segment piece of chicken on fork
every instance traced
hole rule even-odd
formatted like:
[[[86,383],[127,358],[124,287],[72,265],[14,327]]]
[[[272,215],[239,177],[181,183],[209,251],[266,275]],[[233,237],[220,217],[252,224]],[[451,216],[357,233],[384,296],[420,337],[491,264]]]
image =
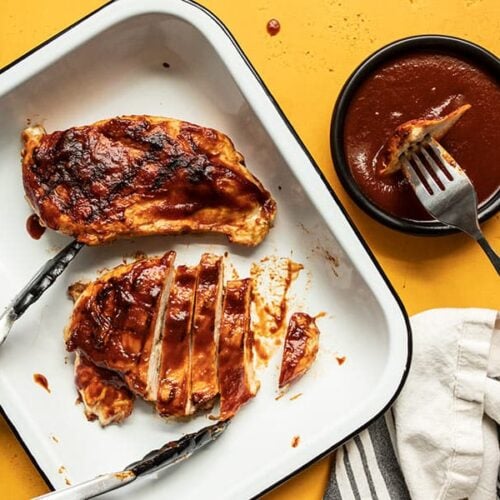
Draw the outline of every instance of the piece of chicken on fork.
[[[401,169],[401,165],[400,158],[409,150],[422,141],[427,137],[431,137],[438,140],[445,136],[448,132],[471,106],[469,104],[465,104],[443,117],[435,118],[419,118],[408,121],[398,126],[387,140],[379,153],[381,161],[378,173],[383,176],[392,174]]]

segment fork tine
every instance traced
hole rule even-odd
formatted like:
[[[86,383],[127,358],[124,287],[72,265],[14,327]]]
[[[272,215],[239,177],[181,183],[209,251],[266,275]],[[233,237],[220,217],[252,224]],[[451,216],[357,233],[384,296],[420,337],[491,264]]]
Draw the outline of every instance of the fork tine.
[[[412,185],[418,198],[428,198],[433,195],[431,195],[417,174],[414,168],[406,157],[407,156],[402,156],[401,161],[403,168],[405,174],[409,181]]]
[[[461,173],[459,168],[448,153],[435,139],[431,138],[428,143],[438,159],[440,160],[453,180]]]
[[[444,186],[445,188],[447,183],[451,182],[446,176],[441,168],[437,163],[426,150],[423,144],[420,150],[427,162],[427,163]],[[438,155],[438,159],[442,160],[441,156]]]
[[[412,159],[416,164],[420,170],[423,177],[427,183],[433,194],[443,190],[441,188],[437,183],[422,162],[416,153],[412,153]]]

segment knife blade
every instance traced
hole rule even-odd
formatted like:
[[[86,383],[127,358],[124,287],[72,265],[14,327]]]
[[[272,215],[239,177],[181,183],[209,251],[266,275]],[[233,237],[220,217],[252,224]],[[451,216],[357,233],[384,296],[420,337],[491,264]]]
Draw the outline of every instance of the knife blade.
[[[157,471],[166,469],[188,458],[198,450],[217,439],[225,430],[229,424],[230,420],[225,420],[204,428],[194,433],[188,434],[176,441],[169,442],[160,448],[150,452],[141,459],[126,466],[124,470],[119,472],[104,474],[83,483],[37,497],[33,500],[49,499],[54,500],[83,500],[92,498],[129,484],[139,477]]]

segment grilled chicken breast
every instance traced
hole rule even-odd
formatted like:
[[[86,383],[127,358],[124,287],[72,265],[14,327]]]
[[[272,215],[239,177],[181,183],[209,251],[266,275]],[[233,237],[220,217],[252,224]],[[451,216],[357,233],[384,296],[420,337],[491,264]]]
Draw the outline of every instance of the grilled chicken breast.
[[[419,119],[411,120],[400,125],[396,129],[386,142],[380,153],[382,161],[382,168],[379,173],[382,175],[388,175],[393,173],[401,168],[400,161],[400,157],[410,149],[414,145],[420,142],[428,135],[439,141],[471,106],[467,104],[458,108],[444,117],[435,119]]]
[[[226,286],[220,330],[219,349],[220,416],[221,419],[226,419],[231,417],[250,399],[254,397],[260,385],[255,378],[253,363],[253,336],[250,326],[251,279],[229,281]]]
[[[80,351],[97,366],[120,373],[132,391],[146,399],[153,399],[151,388],[151,379],[157,369],[149,363],[153,347],[157,343],[160,332],[158,318],[162,317],[166,301],[163,296],[168,293],[168,286],[171,276],[175,252],[168,252],[163,257],[141,260],[115,268],[87,286],[77,299],[71,320],[65,332],[66,347],[70,351]]]
[[[97,418],[103,427],[112,423],[120,423],[130,415],[133,409],[134,401],[134,395],[127,386],[121,377],[114,372],[98,367],[89,360],[83,355],[77,353],[75,359],[75,383],[85,409],[85,414],[89,420],[94,420]]]
[[[161,360],[159,376],[159,382],[156,405],[156,409],[161,416],[179,418],[193,413],[191,402],[191,329],[195,294],[198,276],[198,266],[190,267],[181,265],[177,267],[165,314],[161,347]]]
[[[191,398],[194,409],[211,409],[219,392],[218,379],[218,355],[219,327],[221,315],[223,290],[223,261],[222,257],[207,253],[202,255],[199,267],[199,273],[194,310],[192,331],[191,382],[192,391]]]
[[[95,245],[121,237],[206,231],[223,233],[233,242],[251,246],[259,244],[267,234],[275,218],[276,204],[270,194],[246,168],[241,154],[236,151],[230,139],[221,132],[174,119],[141,115],[119,117],[48,134],[41,126],[27,128],[24,132],[23,169],[23,180],[27,198],[45,226],[72,236],[83,243]]]
[[[289,322],[285,339],[283,355],[279,380],[279,388],[282,388],[301,377],[310,367],[316,358],[319,346],[319,331],[316,325],[314,318],[305,313],[297,312],[292,315]]]

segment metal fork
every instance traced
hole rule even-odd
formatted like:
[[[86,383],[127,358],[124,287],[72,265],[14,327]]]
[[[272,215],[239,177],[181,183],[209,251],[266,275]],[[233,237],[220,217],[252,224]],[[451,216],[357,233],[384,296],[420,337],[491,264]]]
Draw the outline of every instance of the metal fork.
[[[471,182],[464,172],[448,152],[434,139],[429,136],[402,155],[400,159],[404,173],[414,190],[418,199],[430,214],[439,221],[459,229],[477,241],[495,268],[500,276],[500,259],[485,238],[479,226],[477,211],[477,195]]]

